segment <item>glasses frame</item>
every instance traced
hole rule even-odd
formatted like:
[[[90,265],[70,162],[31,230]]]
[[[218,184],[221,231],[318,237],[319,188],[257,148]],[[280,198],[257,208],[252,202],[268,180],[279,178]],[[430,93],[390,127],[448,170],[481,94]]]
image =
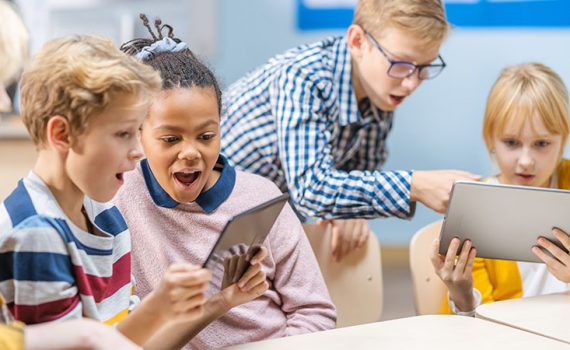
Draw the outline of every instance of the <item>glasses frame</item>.
[[[404,79],[410,77],[418,70],[418,78],[421,80],[430,80],[438,76],[443,70],[447,66],[442,56],[438,53],[438,59],[442,62],[439,64],[425,64],[417,65],[411,62],[407,61],[400,61],[391,59],[385,51],[376,40],[372,35],[365,31],[364,32],[374,46],[380,51],[390,64],[390,66],[387,71],[387,75],[393,78],[398,79]],[[404,64],[408,66],[413,69],[405,76],[401,77],[392,75],[391,71],[395,64]],[[421,73],[422,70],[428,67],[441,67],[441,69],[436,75],[426,78],[422,78]]]

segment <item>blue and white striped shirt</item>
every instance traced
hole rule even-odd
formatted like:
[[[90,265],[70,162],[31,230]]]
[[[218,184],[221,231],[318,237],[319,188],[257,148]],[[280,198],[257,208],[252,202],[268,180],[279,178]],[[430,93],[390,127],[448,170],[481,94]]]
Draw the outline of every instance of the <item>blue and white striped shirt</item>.
[[[29,324],[86,317],[114,324],[126,317],[130,308],[136,305],[138,298],[132,295],[133,283],[131,272],[131,242],[126,223],[118,209],[110,203],[99,203],[85,196],[84,207],[91,223],[100,231],[101,235],[91,234],[76,226],[66,215],[48,187],[38,175],[31,171],[28,176],[22,179],[15,190],[0,205],[0,293],[4,295],[11,312],[19,320]]]
[[[297,47],[273,58],[267,63],[230,86],[224,96],[224,116],[222,120],[222,152],[237,168],[264,176],[274,181],[282,191],[289,190],[298,211],[305,216],[327,218],[370,218],[395,216],[405,218],[413,216],[414,207],[410,202],[411,171],[379,171],[387,156],[386,138],[392,126],[393,114],[373,107],[366,98],[358,107],[351,80],[351,58],[345,38],[331,38],[316,43]]]

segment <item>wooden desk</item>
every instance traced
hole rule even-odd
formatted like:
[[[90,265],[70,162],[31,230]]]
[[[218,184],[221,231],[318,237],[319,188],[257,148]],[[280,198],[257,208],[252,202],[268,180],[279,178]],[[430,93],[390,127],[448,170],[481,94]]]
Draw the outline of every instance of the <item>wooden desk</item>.
[[[443,315],[426,315],[336,329],[322,332],[239,345],[226,348],[226,350],[254,350],[269,349],[273,350],[306,349],[326,350],[347,349],[351,350],[372,349],[417,349],[452,350],[511,349],[515,350],[528,349],[569,349],[568,344],[506,326],[470,317]]]
[[[570,292],[566,292],[526,298],[507,300],[481,305],[476,310],[476,317],[506,325],[554,339],[570,344]]]

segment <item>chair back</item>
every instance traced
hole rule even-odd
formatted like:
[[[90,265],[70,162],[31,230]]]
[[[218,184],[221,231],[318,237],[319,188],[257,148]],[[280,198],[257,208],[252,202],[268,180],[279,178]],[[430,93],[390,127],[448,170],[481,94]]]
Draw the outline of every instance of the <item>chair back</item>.
[[[419,315],[438,314],[447,291],[446,286],[437,275],[430,260],[430,253],[433,240],[439,236],[443,221],[437,221],[426,226],[417,231],[410,241],[410,264],[412,279],[414,290],[414,298],[416,313]]]
[[[380,245],[375,235],[371,233],[365,245],[359,249],[351,252],[339,262],[335,262],[332,256],[331,243],[332,232],[331,225],[304,224],[304,228],[315,254],[333,302],[337,310],[337,328],[379,321],[382,315],[383,299],[383,288]]]

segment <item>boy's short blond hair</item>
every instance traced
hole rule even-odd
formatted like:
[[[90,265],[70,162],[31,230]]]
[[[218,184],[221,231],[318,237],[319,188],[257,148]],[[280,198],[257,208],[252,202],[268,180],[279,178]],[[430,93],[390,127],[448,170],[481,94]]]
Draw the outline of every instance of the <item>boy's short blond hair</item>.
[[[538,117],[550,133],[562,136],[562,143],[561,156],[570,132],[569,111],[569,99],[567,89],[559,75],[550,68],[540,63],[528,63],[511,66],[504,69],[490,91],[487,100],[483,124],[483,137],[488,150],[492,152],[495,137],[500,137],[507,124],[514,123],[521,130],[526,121],[531,120]]]
[[[13,5],[4,0],[0,0],[0,20],[2,24],[0,26],[0,68],[0,84],[7,85],[15,81],[21,72],[22,68],[28,60],[28,55],[29,35],[27,29]]]
[[[149,94],[160,90],[161,82],[160,75],[150,67],[125,54],[115,47],[111,40],[95,36],[73,36],[54,40],[46,44],[32,60],[22,76],[21,85],[21,116],[35,144],[40,147],[44,146],[46,139],[46,126],[52,116],[59,115],[68,118],[72,135],[78,135],[85,131],[89,124],[90,118],[104,111],[117,94],[130,94],[139,95],[141,103],[147,103]]]
[[[440,45],[446,37],[449,30],[449,25],[447,21],[444,8],[441,0],[359,0],[356,6],[353,22],[372,34],[380,36],[384,29],[392,27],[403,30],[415,36],[427,45]]]

